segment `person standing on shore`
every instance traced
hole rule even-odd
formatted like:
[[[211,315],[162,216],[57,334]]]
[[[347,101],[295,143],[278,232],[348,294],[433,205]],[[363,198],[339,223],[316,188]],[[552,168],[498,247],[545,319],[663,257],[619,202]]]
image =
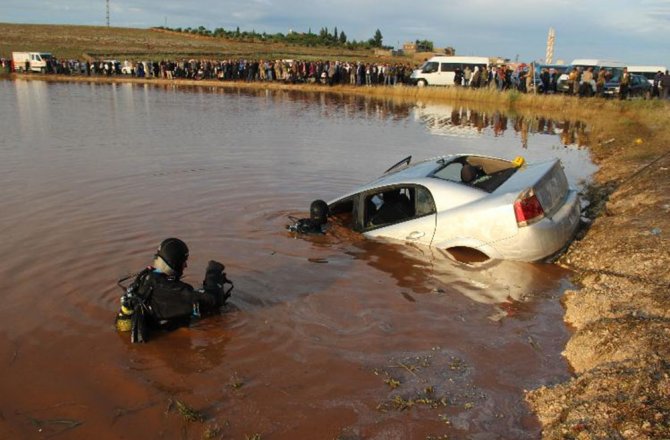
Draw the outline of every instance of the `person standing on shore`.
[[[579,90],[579,97],[590,97],[593,93],[594,88],[593,87],[593,82],[594,78],[593,71],[593,67],[588,67],[583,73],[581,79]]]
[[[549,93],[550,87],[550,74],[548,69],[546,68],[542,68],[540,75],[540,79],[543,87],[542,93],[546,94]]]
[[[660,69],[655,75],[653,80],[652,89],[652,98],[656,98],[660,97],[660,86],[661,80],[663,76],[663,73]]]
[[[472,70],[469,65],[467,65],[463,73],[463,77],[464,81],[463,85],[466,87],[468,87],[470,83],[472,76]]]
[[[597,76],[596,87],[596,95],[601,98],[604,97],[604,94],[607,77],[606,79],[606,70],[604,69],[600,69]]]
[[[668,99],[670,96],[670,73],[667,69],[665,73],[662,77],[660,81],[660,85],[662,90],[662,95],[663,99]]]
[[[627,68],[624,67],[620,82],[619,93],[619,99],[624,100],[628,98],[629,89],[630,81],[630,75]]]
[[[461,69],[460,68],[456,68],[454,74],[454,85],[456,86],[460,86],[462,85],[463,77],[463,73]]]

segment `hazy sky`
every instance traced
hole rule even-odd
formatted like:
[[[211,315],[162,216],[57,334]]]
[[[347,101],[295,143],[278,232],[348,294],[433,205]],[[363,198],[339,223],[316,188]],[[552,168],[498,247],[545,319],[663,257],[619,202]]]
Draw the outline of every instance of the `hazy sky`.
[[[436,47],[453,46],[459,55],[499,56],[522,61],[542,60],[545,56],[548,28],[553,27],[556,33],[554,60],[561,59],[568,63],[574,58],[609,58],[632,64],[670,65],[670,0],[450,0],[442,1],[412,0],[300,0],[201,0],[194,2],[175,0],[110,0],[110,20],[112,26],[144,28],[166,24],[170,27],[197,27],[251,30],[268,33],[311,30],[316,33],[323,27],[344,31],[349,39],[366,40],[373,36],[376,29],[381,29],[384,45],[399,47],[403,42],[427,39],[433,41]],[[0,0],[0,22],[99,25],[104,25],[106,18],[106,0]]]

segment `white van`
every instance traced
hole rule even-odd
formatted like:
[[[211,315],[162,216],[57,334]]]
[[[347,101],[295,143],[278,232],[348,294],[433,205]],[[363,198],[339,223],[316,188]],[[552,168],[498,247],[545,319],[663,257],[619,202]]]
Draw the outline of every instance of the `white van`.
[[[668,70],[666,66],[628,66],[629,73],[634,74],[642,75],[653,85],[654,78],[658,71],[664,74]]]
[[[594,93],[596,92],[596,81],[598,72],[602,67],[612,71],[613,77],[619,77],[626,66],[624,63],[618,61],[598,59],[574,59],[564,72],[559,78],[557,84],[557,91],[564,93],[572,92],[568,90],[568,74],[575,68],[580,68],[582,72],[588,68],[593,67],[594,80],[591,85]]]
[[[473,73],[476,67],[484,66],[489,67],[489,57],[461,56],[434,56],[427,61],[418,69],[414,70],[410,77],[410,81],[417,86],[438,85],[443,86],[454,85],[454,76],[456,69],[460,68],[463,72],[468,66]]]
[[[28,52],[12,52],[12,58],[15,71],[22,72],[26,70],[26,62],[28,62],[28,69],[31,71],[45,73],[47,69],[47,61],[53,57],[50,53]]]

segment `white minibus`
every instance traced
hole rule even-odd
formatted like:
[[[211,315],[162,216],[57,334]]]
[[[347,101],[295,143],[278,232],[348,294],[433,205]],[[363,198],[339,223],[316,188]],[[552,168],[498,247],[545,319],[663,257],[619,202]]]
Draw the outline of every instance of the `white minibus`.
[[[668,68],[665,66],[628,66],[629,73],[634,74],[642,75],[653,85],[654,78],[659,71],[664,74]]]
[[[489,63],[489,57],[463,56],[434,56],[428,60],[418,69],[414,70],[410,77],[410,81],[417,86],[438,85],[443,86],[454,85],[454,74],[457,69],[464,71],[468,66],[473,74],[477,67],[483,66],[488,69]]]

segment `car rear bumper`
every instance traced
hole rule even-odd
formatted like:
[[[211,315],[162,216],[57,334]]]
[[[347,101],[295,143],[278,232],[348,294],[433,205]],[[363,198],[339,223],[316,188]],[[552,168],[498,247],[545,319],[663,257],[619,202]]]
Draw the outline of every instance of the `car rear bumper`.
[[[520,227],[517,234],[508,238],[488,244],[496,249],[503,258],[524,261],[538,261],[554,255],[566,246],[574,235],[579,224],[581,212],[579,198],[575,190],[570,190],[563,205],[551,216],[529,226]]]

